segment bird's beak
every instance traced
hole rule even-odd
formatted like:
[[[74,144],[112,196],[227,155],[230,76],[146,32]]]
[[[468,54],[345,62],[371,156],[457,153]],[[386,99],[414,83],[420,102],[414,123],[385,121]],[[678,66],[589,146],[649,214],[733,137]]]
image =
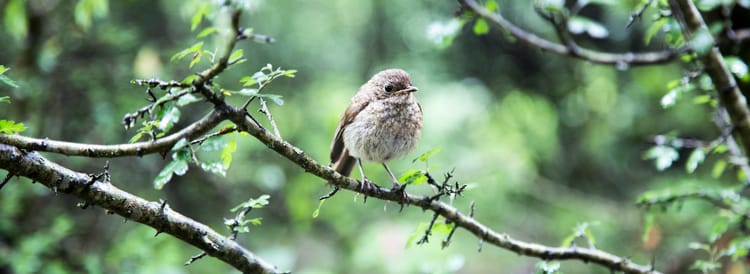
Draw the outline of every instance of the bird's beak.
[[[413,86],[409,86],[403,90],[401,91],[405,93],[408,92],[409,92],[409,93],[418,91],[418,88]]]

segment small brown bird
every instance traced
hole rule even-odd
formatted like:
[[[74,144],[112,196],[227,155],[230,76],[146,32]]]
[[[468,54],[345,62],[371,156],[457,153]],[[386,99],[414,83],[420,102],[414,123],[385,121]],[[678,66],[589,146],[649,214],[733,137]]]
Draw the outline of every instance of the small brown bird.
[[[372,188],[372,183],[365,176],[362,166],[362,160],[382,163],[393,182],[393,188],[401,191],[398,181],[387,165],[387,161],[404,155],[415,148],[420,138],[420,133],[422,125],[422,108],[412,93],[417,91],[417,87],[413,87],[408,73],[400,69],[388,69],[377,73],[369,81],[362,85],[352,99],[337,127],[331,147],[331,161],[334,165],[335,170],[348,177],[356,161],[362,177],[362,188]]]

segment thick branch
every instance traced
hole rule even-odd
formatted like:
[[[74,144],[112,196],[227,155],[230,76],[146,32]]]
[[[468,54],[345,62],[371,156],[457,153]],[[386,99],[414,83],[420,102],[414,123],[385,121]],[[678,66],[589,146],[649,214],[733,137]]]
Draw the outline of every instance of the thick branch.
[[[76,143],[26,137],[18,135],[12,135],[0,134],[0,143],[9,145],[28,150],[52,152],[70,156],[101,157],[105,157],[140,156],[157,152],[170,150],[177,141],[183,138],[190,140],[206,133],[220,123],[223,119],[222,114],[216,111],[212,111],[208,115],[177,132],[168,136],[152,141],[129,144],[105,145],[100,145]]]
[[[711,47],[713,48],[705,54],[698,57],[705,67],[707,73],[710,77],[714,86],[717,90],[721,104],[725,106],[730,117],[734,129],[743,148],[744,154],[748,156],[748,146],[750,146],[750,111],[747,107],[747,100],[739,88],[734,78],[728,69],[721,53],[717,47]],[[708,28],[700,13],[691,0],[671,0],[670,4],[673,14],[677,15],[677,19],[684,19],[684,24],[683,31],[686,37],[691,37],[692,34],[699,30],[704,29],[708,32]]]
[[[458,0],[462,5],[480,17],[501,28],[508,30],[510,34],[517,38],[521,41],[533,47],[558,54],[575,57],[595,63],[613,65],[645,65],[665,63],[673,60],[686,51],[686,48],[675,50],[668,50],[656,52],[634,53],[620,53],[622,54],[596,51],[579,47],[572,47],[550,41],[529,32],[513,24],[498,13],[491,12],[478,4],[473,0]]]
[[[605,266],[615,271],[622,271],[628,273],[658,273],[649,266],[638,265],[624,258],[599,250],[573,247],[569,248],[545,246],[516,240],[507,235],[496,232],[482,224],[473,218],[460,213],[457,209],[440,201],[432,200],[427,197],[408,194],[405,200],[401,194],[385,188],[361,188],[359,182],[351,178],[345,177],[335,171],[331,168],[318,163],[300,149],[275,136],[268,131],[260,127],[246,116],[243,111],[224,104],[219,108],[226,108],[230,115],[229,119],[241,129],[249,133],[267,146],[295,163],[306,171],[319,177],[333,184],[339,188],[343,188],[383,200],[395,201],[417,206],[423,209],[432,211],[440,215],[472,233],[480,240],[514,252],[523,255],[541,258],[547,260],[553,260],[576,259]]]
[[[73,195],[92,205],[97,205],[124,217],[153,227],[159,232],[164,232],[182,240],[231,265],[245,273],[277,273],[276,268],[242,247],[237,243],[221,235],[210,228],[170,209],[166,204],[146,201],[134,195],[119,189],[107,182],[95,181],[88,175],[70,170],[49,161],[35,152],[24,152],[16,147],[0,144],[0,167],[15,175],[27,177],[43,184],[51,189]]]

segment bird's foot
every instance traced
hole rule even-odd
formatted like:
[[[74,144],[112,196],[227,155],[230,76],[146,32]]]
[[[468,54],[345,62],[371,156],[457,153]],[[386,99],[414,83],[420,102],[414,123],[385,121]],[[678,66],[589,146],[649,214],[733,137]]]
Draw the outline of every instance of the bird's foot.
[[[365,177],[360,181],[360,191],[363,192],[370,192],[377,188],[377,185],[372,182],[372,181]]]
[[[408,196],[405,191],[406,185],[401,185],[396,182],[393,182],[393,188],[390,190],[392,191],[398,195],[400,195],[400,201],[398,201],[401,207],[399,211],[403,210],[404,205],[408,203]]]
[[[379,187],[367,178],[365,177],[364,176],[360,182],[360,192],[363,196],[363,203],[367,203],[366,202],[368,196],[367,193],[369,193],[373,191]]]

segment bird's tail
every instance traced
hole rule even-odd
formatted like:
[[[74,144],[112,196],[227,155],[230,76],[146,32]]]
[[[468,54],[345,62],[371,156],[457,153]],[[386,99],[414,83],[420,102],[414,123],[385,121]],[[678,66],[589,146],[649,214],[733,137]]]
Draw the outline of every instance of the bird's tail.
[[[339,173],[345,176],[349,176],[350,175],[353,168],[356,163],[356,158],[353,157],[349,155],[345,151],[342,155],[334,164],[333,168]]]

